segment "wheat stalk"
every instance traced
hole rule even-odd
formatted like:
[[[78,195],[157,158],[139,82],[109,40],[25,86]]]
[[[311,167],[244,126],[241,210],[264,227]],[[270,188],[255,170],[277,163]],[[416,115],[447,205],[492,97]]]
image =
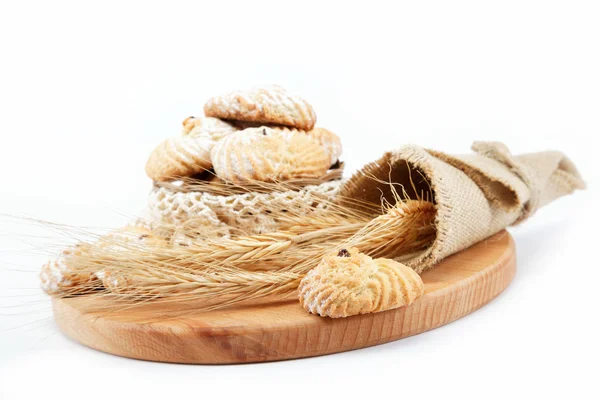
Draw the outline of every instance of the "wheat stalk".
[[[193,301],[195,310],[207,310],[245,303],[261,302],[294,294],[301,278],[327,254],[345,247],[356,247],[361,251],[373,256],[398,258],[418,252],[428,246],[434,238],[435,207],[433,203],[422,199],[411,200],[402,187],[402,196],[391,183],[392,202],[386,201],[380,206],[351,198],[340,198],[326,205],[326,212],[317,209],[304,215],[272,210],[281,228],[276,232],[258,235],[212,239],[204,238],[183,246],[160,240],[144,243],[132,238],[125,240],[119,235],[103,236],[71,253],[65,261],[69,285],[64,285],[51,295],[62,297],[85,294],[91,306],[101,304],[101,311],[114,311],[151,302],[155,304],[176,303],[183,307]],[[171,226],[155,226],[155,232],[174,232],[179,228]],[[105,297],[109,300],[97,304],[91,300]],[[100,277],[78,281],[77,277]],[[421,198],[431,198],[429,192]],[[324,202],[319,197],[314,202]]]
[[[207,310],[292,294],[305,273],[315,266],[324,255],[342,247],[357,247],[362,251],[375,256],[397,257],[420,250],[431,242],[434,232],[432,223],[435,212],[433,204],[425,201],[411,200],[399,203],[384,214],[369,221],[358,221],[354,219],[338,218],[330,214],[324,218],[315,217],[304,219],[304,226],[321,226],[307,233],[298,224],[275,233],[228,239],[199,241],[192,246],[176,247],[156,245],[142,246],[134,242],[130,245],[110,246],[92,246],[89,251],[74,256],[70,263],[80,272],[103,271],[104,291],[97,281],[83,283],[58,295],[65,296],[83,293],[93,296],[105,296],[110,293],[113,303],[116,310],[150,301],[158,303],[195,301],[196,309]]]

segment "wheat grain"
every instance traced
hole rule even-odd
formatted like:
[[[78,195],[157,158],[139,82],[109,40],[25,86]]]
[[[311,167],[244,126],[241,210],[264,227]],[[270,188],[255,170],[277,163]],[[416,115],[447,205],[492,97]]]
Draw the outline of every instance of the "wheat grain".
[[[86,251],[80,251],[68,259],[67,266],[72,273],[99,277],[92,282],[82,280],[76,284],[51,294],[64,297],[84,293],[90,297],[111,299],[102,302],[104,311],[117,310],[151,302],[156,304],[169,303],[186,304],[192,301],[196,310],[207,310],[235,305],[266,301],[294,293],[302,277],[333,249],[345,247],[356,247],[361,251],[372,256],[398,258],[418,252],[430,244],[435,234],[434,224],[435,206],[430,201],[408,199],[406,193],[398,194],[394,186],[389,184],[394,198],[382,202],[383,206],[349,198],[339,198],[327,205],[325,213],[321,210],[301,215],[291,210],[274,210],[280,228],[277,232],[248,236],[240,235],[227,238],[201,238],[182,245],[158,238],[153,240],[124,240],[118,235],[102,236],[82,247]],[[182,229],[171,226],[154,226],[152,232],[154,236]],[[269,184],[268,190],[274,190],[278,184]]]

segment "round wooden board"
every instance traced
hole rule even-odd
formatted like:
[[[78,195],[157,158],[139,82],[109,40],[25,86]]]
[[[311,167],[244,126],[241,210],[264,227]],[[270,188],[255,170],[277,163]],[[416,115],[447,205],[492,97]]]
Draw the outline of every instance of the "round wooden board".
[[[90,302],[83,297],[53,300],[54,317],[63,332],[86,346],[106,352],[131,358],[178,363],[222,364],[256,362],[299,358],[339,352],[381,344],[424,332],[449,323],[470,313],[488,303],[507,287],[515,274],[515,254],[513,239],[504,231],[462,252],[448,258],[434,268],[422,274],[426,294],[410,306],[384,312],[339,319],[324,318],[306,313],[295,300],[271,304],[205,312],[188,311],[185,315],[157,320],[156,315],[177,315],[166,306],[142,306],[107,316],[83,311]]]

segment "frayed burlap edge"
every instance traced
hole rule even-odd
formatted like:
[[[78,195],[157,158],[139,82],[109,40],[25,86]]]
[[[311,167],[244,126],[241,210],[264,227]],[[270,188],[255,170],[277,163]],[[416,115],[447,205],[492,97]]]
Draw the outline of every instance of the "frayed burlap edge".
[[[536,210],[558,198],[586,187],[572,162],[560,152],[553,151],[512,156],[504,144],[496,142],[475,142],[472,148],[475,153],[464,155],[451,155],[411,145],[386,153],[377,161],[369,164],[347,181],[339,194],[343,197],[358,199],[368,203],[393,202],[393,196],[390,184],[400,193],[409,198],[427,198],[434,201],[437,212],[435,220],[436,237],[431,246],[405,262],[419,272],[434,265],[444,258],[468,247],[514,224],[522,222],[534,214]]]

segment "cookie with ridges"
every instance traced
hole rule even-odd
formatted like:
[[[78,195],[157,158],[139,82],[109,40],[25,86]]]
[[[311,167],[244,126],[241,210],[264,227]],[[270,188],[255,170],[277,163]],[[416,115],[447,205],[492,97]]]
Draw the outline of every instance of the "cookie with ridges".
[[[289,93],[279,85],[273,85],[253,88],[245,91],[237,91],[214,97],[208,100],[204,107],[205,116],[238,121],[245,121],[255,123],[291,126],[299,129],[308,130],[312,129],[316,122],[316,115],[311,105],[301,97]]]
[[[198,117],[190,116],[183,121],[183,128],[182,135],[188,135],[192,137],[205,136],[209,138],[215,142],[232,133],[240,129],[230,123],[217,118],[207,117]]]
[[[204,137],[177,136],[166,139],[155,148],[147,161],[145,170],[148,176],[155,181],[168,181],[190,176],[211,168],[210,152],[214,145],[214,141]]]
[[[40,275],[42,287],[48,294],[80,294],[101,288],[101,281],[107,274],[101,270],[95,270],[96,263],[89,261],[94,259],[96,254],[102,256],[117,256],[132,250],[138,243],[146,245],[161,245],[166,242],[163,238],[153,235],[149,229],[139,225],[129,225],[101,237],[95,243],[81,243],[65,250],[57,257],[50,260],[43,265]]]
[[[317,178],[323,176],[329,168],[329,158],[322,146],[303,132],[293,129],[276,129],[265,127],[249,128],[235,133],[226,137],[216,144],[211,153],[211,158],[216,175],[225,181],[237,183],[249,183],[254,181],[271,182],[302,178]]]
[[[339,159],[341,155],[342,151],[342,146],[341,139],[334,133],[324,128],[316,127],[315,128],[307,132],[308,135],[318,141],[325,149],[330,158],[330,165],[335,164]]]
[[[98,245],[102,250],[102,256],[120,258],[118,257],[127,256],[137,249],[151,254],[152,248],[168,246],[168,241],[164,238],[153,233],[152,230],[144,226],[131,224],[119,229],[99,239]],[[96,277],[102,281],[102,285],[107,289],[115,293],[123,293],[127,287],[131,285],[130,271],[124,270],[117,265],[95,272]]]
[[[405,306],[410,304],[423,294],[424,288],[423,282],[416,272],[407,266],[389,259],[380,258],[374,259],[360,252],[355,248],[341,250],[325,257],[318,266],[312,269],[302,280],[299,286],[299,300],[304,309],[311,313],[334,318],[346,317],[361,314],[378,312]]]
[[[330,165],[335,164],[340,158],[342,151],[342,145],[341,140],[338,135],[324,128],[316,127],[309,131],[301,130],[296,128],[265,124],[255,123],[243,121],[231,121],[234,126],[240,129],[244,129],[264,126],[279,130],[293,130],[302,132],[314,139],[325,148],[326,151],[330,158]]]
[[[40,278],[42,289],[49,294],[70,293],[68,292],[81,293],[94,288],[97,278],[94,273],[86,268],[78,262],[78,258],[90,249],[91,245],[86,243],[82,243],[65,250],[56,258],[51,259],[43,265],[39,276]]]
[[[146,163],[146,173],[153,181],[169,181],[191,176],[207,170],[211,168],[210,151],[219,140],[237,131],[233,125],[215,118],[200,118],[190,117],[183,121],[183,131],[181,135],[166,139],[154,149]]]
[[[138,246],[146,247],[149,246],[161,246],[166,244],[166,239],[153,233],[151,229],[145,226],[133,224],[130,224],[114,231],[98,239],[98,246],[108,252],[112,251],[119,252],[121,251],[126,253],[134,249]]]

